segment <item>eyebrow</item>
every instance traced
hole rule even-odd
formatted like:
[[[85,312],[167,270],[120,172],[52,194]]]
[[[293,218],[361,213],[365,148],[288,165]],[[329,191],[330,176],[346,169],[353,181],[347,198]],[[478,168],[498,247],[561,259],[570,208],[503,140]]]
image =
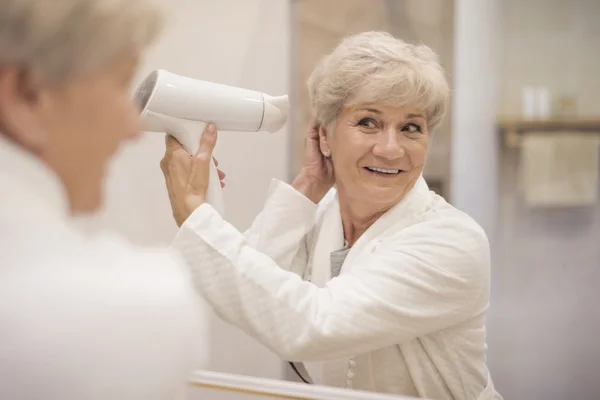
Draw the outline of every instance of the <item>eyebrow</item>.
[[[360,108],[357,110],[362,111],[360,110],[364,111],[368,111],[376,114],[381,114],[381,111],[377,110],[378,109],[368,108]]]
[[[420,118],[425,119],[425,116],[422,114],[418,114],[410,113],[406,115],[405,118],[409,119],[414,118]],[[377,114],[381,114],[382,112],[376,109],[370,108],[361,108],[357,110],[368,111]]]

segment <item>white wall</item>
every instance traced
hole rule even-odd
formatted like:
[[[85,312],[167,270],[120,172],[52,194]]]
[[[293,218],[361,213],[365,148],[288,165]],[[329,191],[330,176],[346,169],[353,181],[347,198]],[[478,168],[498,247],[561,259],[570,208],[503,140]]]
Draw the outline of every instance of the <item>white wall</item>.
[[[192,77],[259,90],[275,95],[288,93],[289,7],[287,0],[164,0],[165,4],[169,3],[173,14],[168,29],[146,58],[138,77],[138,82],[151,70],[161,68]],[[108,180],[107,208],[92,224],[92,228],[105,227],[117,230],[134,242],[144,244],[168,244],[177,230],[172,218],[159,163],[164,151],[164,135],[147,133],[141,140],[128,146],[116,159]],[[278,133],[221,133],[216,153],[221,168],[228,174],[225,196],[228,218],[238,228],[245,229],[262,206],[268,185],[273,177],[286,180],[288,176],[288,142],[287,127]],[[283,365],[280,360],[251,338],[211,316],[211,337],[200,338],[210,355],[208,369],[273,378],[283,377]]]
[[[500,114],[510,116],[519,115],[521,110],[521,92],[524,85],[547,86],[553,99],[553,107],[561,96],[575,96],[578,115],[588,117],[597,117],[600,113],[600,78],[598,74],[600,67],[600,52],[598,48],[598,40],[600,36],[600,1],[592,0],[504,0],[501,14],[504,26],[504,56],[501,62],[503,73],[499,105],[498,109]]]

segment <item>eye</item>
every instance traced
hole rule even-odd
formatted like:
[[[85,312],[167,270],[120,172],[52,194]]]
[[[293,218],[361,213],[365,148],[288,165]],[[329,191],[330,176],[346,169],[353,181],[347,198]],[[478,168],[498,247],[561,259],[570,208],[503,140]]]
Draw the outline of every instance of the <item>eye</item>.
[[[358,122],[358,126],[360,126],[368,129],[372,129],[376,128],[376,121],[371,118],[363,118]]]
[[[402,129],[402,131],[406,132],[413,133],[421,132],[421,128],[419,125],[412,123],[405,125]]]

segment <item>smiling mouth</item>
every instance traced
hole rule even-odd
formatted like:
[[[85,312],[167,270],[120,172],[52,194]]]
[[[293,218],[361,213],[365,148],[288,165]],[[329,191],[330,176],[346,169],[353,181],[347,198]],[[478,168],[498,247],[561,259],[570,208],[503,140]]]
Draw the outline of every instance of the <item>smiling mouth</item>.
[[[365,169],[371,173],[379,176],[390,177],[398,175],[405,171],[398,169],[389,169],[373,167],[364,167]]]

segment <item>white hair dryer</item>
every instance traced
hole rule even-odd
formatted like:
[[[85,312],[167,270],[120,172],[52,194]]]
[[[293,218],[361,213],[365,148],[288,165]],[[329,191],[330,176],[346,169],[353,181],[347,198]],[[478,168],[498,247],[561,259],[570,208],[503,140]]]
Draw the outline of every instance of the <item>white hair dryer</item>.
[[[164,70],[156,70],[146,77],[136,90],[135,98],[141,109],[142,131],[162,132],[173,136],[191,155],[197,152],[200,138],[206,123],[213,123],[219,131],[243,131],[254,132],[261,131],[276,132],[286,124],[289,104],[287,95],[272,97],[263,93],[241,88],[180,76]],[[224,213],[224,201],[216,166],[211,161],[211,170],[207,195],[207,200],[223,217]]]

